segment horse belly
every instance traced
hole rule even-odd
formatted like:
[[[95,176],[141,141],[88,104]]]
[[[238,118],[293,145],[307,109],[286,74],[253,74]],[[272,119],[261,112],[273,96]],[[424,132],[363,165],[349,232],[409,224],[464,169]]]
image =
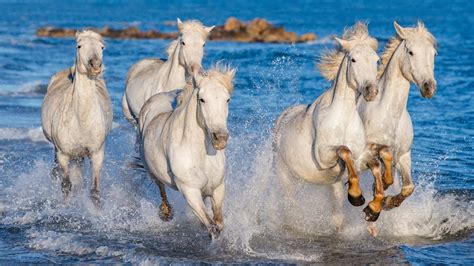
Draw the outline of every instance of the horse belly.
[[[281,164],[279,168],[284,167],[290,175],[294,178],[317,184],[330,184],[335,182],[333,176],[333,169],[320,169],[316,163],[313,154],[313,144],[314,140],[312,136],[312,128],[298,119],[296,120],[290,121],[280,128],[280,134],[277,146],[277,153],[278,158],[277,163]]]
[[[167,158],[165,155],[165,151],[161,141],[160,141],[163,137],[162,135],[165,118],[165,116],[160,116],[152,120],[144,133],[143,137],[142,150],[142,156],[144,159],[147,169],[153,177],[158,179],[161,182],[175,189],[176,189],[176,185],[173,181],[172,172],[169,166]]]
[[[393,150],[397,153],[395,154],[401,155],[406,153],[411,150],[411,148],[413,141],[413,127],[411,119],[409,114],[406,110],[402,115],[399,123],[396,130],[396,136],[394,140]]]

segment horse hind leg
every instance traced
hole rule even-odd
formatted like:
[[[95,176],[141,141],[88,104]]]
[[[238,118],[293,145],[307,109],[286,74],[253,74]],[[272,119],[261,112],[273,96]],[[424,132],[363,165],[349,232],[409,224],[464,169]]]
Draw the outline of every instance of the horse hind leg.
[[[359,182],[359,178],[356,172],[353,161],[351,151],[345,146],[340,146],[337,150],[337,154],[339,158],[343,160],[348,170],[348,181],[349,185],[348,192],[348,199],[350,203],[354,206],[362,206],[365,202],[365,198],[363,197]]]
[[[62,173],[62,171],[61,167],[57,158],[57,152],[55,152],[55,155],[52,167],[50,172],[50,176],[53,181],[58,181]]]
[[[69,165],[70,157],[60,152],[56,152],[56,159],[60,167],[62,179],[61,184],[61,190],[62,190],[65,201],[67,201],[72,188],[72,184],[70,180],[69,173]]]
[[[104,157],[104,147],[102,146],[98,151],[90,155],[91,164],[92,172],[92,187],[90,192],[90,196],[92,201],[96,207],[97,208],[101,208],[101,204],[100,189],[99,190],[100,182],[100,172],[102,168]]]
[[[389,148],[389,147],[385,146],[380,149],[379,154],[379,155],[382,160],[384,165],[383,182],[384,190],[386,190],[393,184],[394,180],[392,173],[392,161],[393,157],[392,153]]]
[[[414,187],[411,174],[411,153],[407,153],[402,155],[398,161],[398,163],[402,177],[402,188],[400,193],[394,196],[387,196],[383,201],[383,205],[384,209],[392,209],[400,206],[402,202],[412,194],[414,190]]]
[[[70,178],[72,185],[73,191],[76,190],[81,187],[82,182],[83,180],[82,171],[84,163],[83,157],[78,159],[75,159],[70,161],[69,168]]]
[[[343,228],[344,221],[343,206],[344,192],[342,181],[339,181],[333,184],[332,183],[333,203],[333,214],[332,218],[333,222],[335,225],[337,232],[341,232]]]
[[[365,212],[366,216],[366,221],[373,222],[377,220],[379,216],[382,209],[382,202],[384,198],[384,194],[382,177],[381,172],[381,165],[378,159],[376,158],[368,163],[368,167],[369,167],[374,177],[374,199],[365,207],[363,211]]]
[[[168,200],[165,186],[162,182],[155,178],[152,178],[157,184],[159,186],[160,194],[162,200],[160,206],[160,210],[159,215],[160,219],[166,222],[172,220],[173,218],[173,209]]]

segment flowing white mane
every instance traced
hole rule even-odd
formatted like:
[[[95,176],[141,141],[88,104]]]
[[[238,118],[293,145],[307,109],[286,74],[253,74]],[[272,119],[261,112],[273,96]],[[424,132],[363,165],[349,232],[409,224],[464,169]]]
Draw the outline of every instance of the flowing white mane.
[[[334,80],[337,74],[340,65],[344,57],[346,51],[339,45],[337,48],[322,55],[320,59],[320,62],[317,66],[321,73],[323,77],[329,80]],[[353,27],[345,29],[343,35],[342,39],[351,43],[351,47],[356,44],[368,44],[376,52],[378,44],[377,40],[369,35],[367,25],[362,22],[357,22]]]
[[[99,33],[96,32],[88,29],[85,30],[76,32],[76,42],[80,42],[83,39],[87,38],[91,38],[95,39],[103,44],[104,44],[104,41],[102,37]]]

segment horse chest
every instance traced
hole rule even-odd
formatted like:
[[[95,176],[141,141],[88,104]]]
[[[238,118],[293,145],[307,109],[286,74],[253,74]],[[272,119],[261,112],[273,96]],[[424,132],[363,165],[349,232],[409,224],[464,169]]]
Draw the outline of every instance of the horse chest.
[[[56,143],[68,154],[82,156],[86,155],[92,151],[97,150],[103,143],[105,139],[106,131],[103,115],[100,107],[94,106],[93,104],[87,109],[82,109],[77,113],[73,110],[69,110],[62,113],[58,114],[58,123],[56,123],[56,133],[54,138]]]

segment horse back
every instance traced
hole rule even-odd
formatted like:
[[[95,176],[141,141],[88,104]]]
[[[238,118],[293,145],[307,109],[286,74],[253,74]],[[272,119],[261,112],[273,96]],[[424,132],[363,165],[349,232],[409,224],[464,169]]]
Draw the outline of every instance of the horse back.
[[[129,70],[127,76],[126,85],[133,79],[141,74],[147,73],[151,71],[156,71],[164,64],[165,60],[158,58],[145,58],[134,64]]]
[[[159,93],[153,96],[146,101],[140,112],[139,117],[139,129],[141,133],[145,132],[146,128],[151,121],[156,117],[160,115],[166,113],[173,112],[178,93],[182,90],[174,90],[174,91]]]

